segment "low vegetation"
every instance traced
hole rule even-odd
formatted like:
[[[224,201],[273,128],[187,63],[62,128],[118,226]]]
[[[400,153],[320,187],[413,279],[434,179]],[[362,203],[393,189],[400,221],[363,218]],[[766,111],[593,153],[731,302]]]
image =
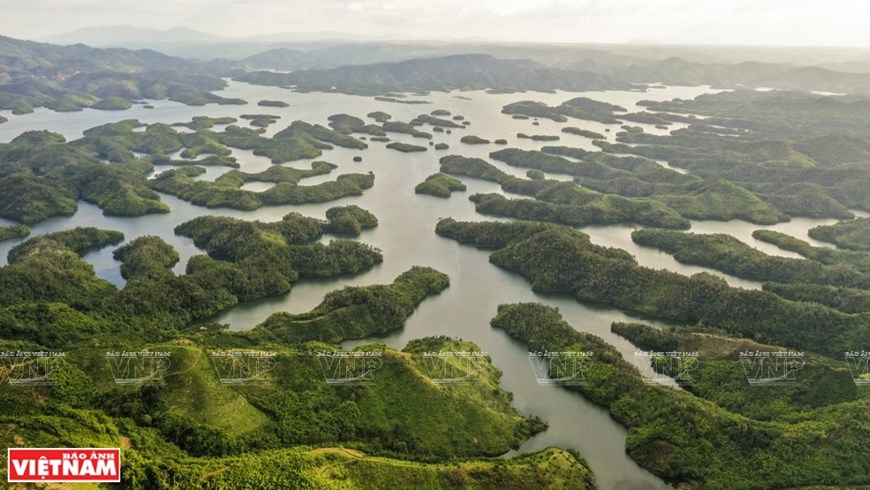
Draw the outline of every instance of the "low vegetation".
[[[30,230],[27,226],[21,225],[12,225],[10,226],[0,226],[0,242],[20,238],[26,237],[30,234]]]
[[[418,184],[415,188],[416,194],[427,194],[448,199],[453,191],[466,191],[466,186],[459,180],[451,177],[442,173],[438,173],[428,176],[425,181]]]
[[[415,267],[399,276],[391,285],[351,287],[329,293],[318,307],[307,313],[296,315],[285,313],[275,313],[255,330],[268,338],[274,338],[283,342],[300,343],[314,340],[335,343],[350,339],[357,339],[385,333],[403,326],[418,304],[430,295],[439,293],[449,285],[449,277],[431,268]]]
[[[426,147],[410,144],[399,142],[393,142],[386,145],[387,148],[405,153],[420,152],[428,151]]]

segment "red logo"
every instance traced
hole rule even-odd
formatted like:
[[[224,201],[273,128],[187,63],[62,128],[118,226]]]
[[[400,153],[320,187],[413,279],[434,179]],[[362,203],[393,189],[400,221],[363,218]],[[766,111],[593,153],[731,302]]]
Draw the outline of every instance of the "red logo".
[[[8,448],[8,482],[120,482],[120,449],[116,448]]]

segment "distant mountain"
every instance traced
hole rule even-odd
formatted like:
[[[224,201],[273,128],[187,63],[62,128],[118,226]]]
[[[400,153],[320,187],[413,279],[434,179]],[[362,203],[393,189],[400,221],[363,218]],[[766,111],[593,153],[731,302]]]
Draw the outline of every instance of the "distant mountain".
[[[0,36],[0,73],[8,76],[29,72],[34,75],[50,78],[63,78],[73,73],[83,71],[136,72],[155,70],[194,72],[199,71],[198,65],[182,59],[173,57],[151,50],[106,49],[94,48],[81,44],[61,46]]]
[[[295,70],[309,62],[310,56],[308,52],[295,49],[285,48],[274,48],[256,54],[240,60],[240,64],[256,69]]]
[[[243,103],[244,101],[225,99],[210,93],[225,86],[225,81],[208,73],[203,65],[178,58],[171,57],[152,50],[102,49],[82,45],[60,46],[16,39],[0,36],[0,108],[20,113],[30,112],[38,106],[60,111],[80,110],[85,107],[125,109],[134,101],[144,98],[157,99],[170,99],[194,105],[209,103]]]
[[[336,91],[355,94],[374,95],[390,92],[436,91],[490,89],[501,91],[550,91],[558,89],[575,91],[607,89],[631,89],[631,84],[600,74],[551,68],[529,60],[502,60],[485,54],[467,54],[356,66],[346,66],[325,70],[311,70],[286,74],[266,72],[235,72],[234,79],[262,85],[295,86],[300,90],[315,91]]]
[[[612,66],[604,72],[621,79],[628,79],[636,82],[655,83],[662,83],[670,85],[701,85],[705,84],[721,87],[733,87],[737,85],[752,85],[753,81],[759,78],[772,76],[794,68],[791,64],[747,62],[731,64],[720,63],[706,64],[692,62],[679,58],[669,58],[664,60],[632,64],[626,67]],[[577,64],[574,69],[582,69],[583,65]]]
[[[854,94],[870,94],[870,73],[847,73],[814,66],[806,66],[800,67],[786,63],[743,62],[739,63],[699,63],[673,57],[662,60],[636,61],[625,65],[614,63],[599,63],[587,60],[568,65],[569,69],[590,71],[610,76],[616,79],[636,83],[660,83],[670,85],[711,85],[718,88],[748,88],[766,87],[784,90],[817,91]]]
[[[286,31],[275,33],[265,34],[247,37],[243,41],[250,42],[266,42],[271,43],[294,42],[340,41],[367,41],[376,39],[370,36],[336,31],[324,31],[296,32]]]
[[[181,43],[209,43],[226,42],[234,39],[213,34],[201,32],[187,27],[178,27],[165,30],[137,27],[126,25],[116,25],[113,26],[88,27],[57,35],[50,36],[40,39],[40,41],[54,44],[67,45],[79,43],[97,47],[138,47],[158,44]]]
[[[400,44],[342,44],[336,46],[307,50],[284,48],[274,48],[243,59],[239,63],[253,69],[294,70],[323,69],[339,67],[345,65],[358,65],[400,61],[427,56],[440,55],[445,55],[444,48],[435,46]]]
[[[767,86],[790,90],[812,90],[847,94],[870,93],[870,73],[848,73],[838,72],[819,67],[801,67],[778,73],[773,74],[767,77],[757,79],[756,83],[761,86]]]

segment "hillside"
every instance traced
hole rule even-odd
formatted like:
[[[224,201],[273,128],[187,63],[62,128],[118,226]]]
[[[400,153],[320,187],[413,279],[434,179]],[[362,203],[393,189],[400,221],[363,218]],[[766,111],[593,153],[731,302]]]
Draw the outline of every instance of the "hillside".
[[[198,64],[165,55],[153,50],[99,49],[82,45],[62,46],[26,41],[0,36],[0,108],[26,114],[39,106],[58,111],[75,111],[85,107],[104,108],[126,108],[129,104],[120,104],[112,97],[120,97],[131,102],[144,98],[173,100],[192,105],[202,105],[208,103],[236,104],[245,102],[237,99],[226,99],[210,93],[225,87],[224,81],[205,72]]]
[[[260,85],[296,86],[301,91],[335,91],[354,94],[375,95],[393,91],[435,91],[491,89],[501,91],[551,91],[556,89],[577,91],[607,89],[631,89],[631,84],[619,81],[605,75],[551,68],[530,60],[503,60],[481,54],[467,54],[356,66],[344,66],[327,70],[312,70],[287,74],[263,72],[234,72],[234,79]]]

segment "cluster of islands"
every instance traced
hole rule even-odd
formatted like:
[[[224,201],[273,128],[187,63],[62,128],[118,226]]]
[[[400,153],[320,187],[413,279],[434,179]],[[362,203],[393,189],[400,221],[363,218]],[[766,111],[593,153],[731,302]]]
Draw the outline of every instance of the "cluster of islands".
[[[548,428],[547,419],[519,412],[484,346],[436,332],[396,348],[379,339],[404,328],[421,303],[451,288],[451,277],[423,260],[386,282],[333,289],[308,312],[276,311],[246,330],[232,330],[212,319],[238,305],[292,294],[296,285],[357,277],[393,259],[365,240],[386,224],[358,202],[386,176],[352,169],[377,147],[399,163],[390,171],[421,164],[417,185],[390,191],[427,204],[465,201],[480,219],[472,221],[445,216],[432,224],[429,239],[482,251],[488,264],[523,278],[539,297],[557,296],[633,315],[637,322],[612,322],[611,333],[655,355],[650,367],[683,387],[652,384],[618,349],[543,302],[505,302],[492,312],[489,328],[534,352],[588,352],[594,360],[582,383],[563,386],[599,406],[626,430],[625,452],[640,468],[681,489],[827,488],[870,485],[870,381],[846,353],[870,351],[870,100],[864,94],[828,97],[791,85],[791,91],[728,90],[668,101],[643,100],[635,108],[604,102],[576,92],[599,90],[645,91],[640,82],[686,83],[806,80],[771,69],[764,73],[668,62],[602,75],[475,55],[283,73],[245,70],[224,63],[202,64],[149,52],[51,46],[0,37],[0,108],[2,125],[42,107],[53,111],[112,110],[122,117],[72,137],[33,127],[0,144],[0,241],[13,244],[0,271],[0,350],[9,354],[1,370],[6,382],[18,380],[22,362],[39,373],[41,360],[13,353],[64,352],[63,362],[47,372],[50,383],[5,386],[0,402],[0,437],[8,447],[122,447],[124,488],[597,488],[595,471],[577,449],[554,447],[502,458]],[[131,218],[175,212],[168,198],[200,210],[171,231],[199,248],[178,273],[180,252],[158,235],[127,236],[111,228],[77,227],[37,234],[40,224],[71,217],[87,202],[107,216]],[[287,119],[288,102],[274,97],[246,101],[219,95],[228,79],[283,90],[340,93],[373,99],[408,119],[381,110],[358,114],[337,111],[323,121]],[[497,115],[528,129],[494,137],[474,118],[426,101],[430,91],[482,90],[515,96]],[[583,227],[632,226],[631,242],[670,255],[678,262],[761,283],[760,290],[735,287],[714,273],[685,274],[644,266],[628,251],[597,244]],[[123,116],[123,111],[164,99],[189,104],[250,105],[244,114],[150,123]],[[800,352],[805,363],[785,387],[750,384],[741,352]],[[119,384],[106,351],[167,353],[172,363],[133,386]],[[209,357],[213,353],[269,353],[269,369],[253,383],[223,383]],[[323,375],[323,356],[378,359],[368,383],[329,384]],[[784,252],[768,254],[727,233],[693,233],[693,222],[732,220],[757,226],[751,237]],[[440,384],[427,367],[427,356],[436,353],[480,353],[477,363],[447,357],[448,368],[476,382]],[[125,282],[121,288],[98,275],[86,255],[109,249]],[[212,214],[227,209],[247,213],[276,205],[299,207],[273,222]],[[829,218],[802,238],[764,228],[796,218]],[[677,352],[698,352],[697,366],[677,374],[667,369]],[[243,150],[272,163],[266,170],[250,171],[234,154]],[[523,90],[567,91],[554,106]],[[823,78],[824,88],[864,86],[836,74]],[[264,191],[244,189],[250,183],[271,183]],[[329,206],[315,217],[306,205]],[[483,181],[492,192],[473,191]]]

